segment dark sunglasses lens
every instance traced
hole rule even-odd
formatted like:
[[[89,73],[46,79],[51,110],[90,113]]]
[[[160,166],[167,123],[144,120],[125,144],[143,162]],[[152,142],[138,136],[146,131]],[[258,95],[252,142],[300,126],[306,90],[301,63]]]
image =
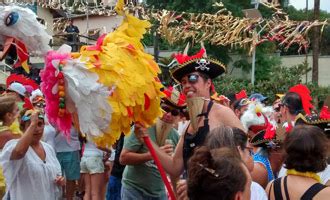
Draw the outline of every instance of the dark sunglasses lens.
[[[166,112],[170,112],[172,110],[167,106],[161,106],[162,110],[164,110]]]
[[[248,104],[248,99],[245,99],[245,98],[241,100],[239,104],[240,106],[244,106]]]
[[[179,111],[177,109],[173,109],[171,112],[171,115],[174,116],[178,116],[179,115]]]
[[[190,83],[196,83],[198,81],[198,77],[200,77],[196,74],[192,74],[188,76],[188,79]]]

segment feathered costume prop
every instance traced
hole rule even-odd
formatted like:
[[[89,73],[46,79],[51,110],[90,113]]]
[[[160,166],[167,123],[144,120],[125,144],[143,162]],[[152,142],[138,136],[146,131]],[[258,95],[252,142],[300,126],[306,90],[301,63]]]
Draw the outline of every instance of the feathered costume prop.
[[[45,110],[48,117],[49,122],[58,126],[59,130],[63,131],[65,134],[69,134],[70,129],[72,125],[72,113],[79,121],[79,126],[82,133],[87,134],[92,137],[97,137],[108,131],[108,127],[111,120],[111,108],[107,101],[110,92],[108,88],[98,82],[98,75],[88,70],[85,66],[85,64],[76,59],[72,59],[70,55],[71,51],[71,47],[64,45],[57,51],[50,51],[46,57],[46,67],[41,73],[42,83],[41,88],[45,96],[46,106]]]
[[[123,5],[122,1],[118,1],[116,9],[119,14],[124,15],[122,24],[113,32],[100,38],[95,46],[82,48],[80,60],[86,63],[87,68],[93,72],[97,73],[100,78],[100,82],[106,86],[115,89],[109,98],[109,102],[113,109],[112,120],[110,127],[110,134],[105,134],[95,140],[99,145],[112,144],[117,140],[122,132],[126,134],[130,132],[130,127],[133,122],[137,121],[147,126],[154,124],[157,117],[161,116],[160,101],[163,95],[160,90],[162,86],[157,76],[160,71],[152,56],[144,52],[143,46],[140,41],[143,37],[143,35],[150,26],[150,22],[141,20],[123,11]]]
[[[46,32],[45,27],[36,20],[37,16],[33,11],[29,9],[16,6],[0,6],[0,43],[4,44],[5,48],[13,44],[16,48],[18,57],[18,64],[16,65],[21,65],[29,73],[29,67],[27,63],[29,55],[28,52],[33,53],[37,55],[44,55],[50,48],[48,44],[51,38]]]
[[[118,13],[124,16],[122,24],[113,32],[100,37],[95,46],[87,46],[83,48],[78,56],[76,54],[76,59],[71,58],[70,51],[66,46],[62,47],[56,52],[53,51],[48,53],[46,59],[46,68],[41,72],[42,84],[42,90],[45,95],[46,103],[46,112],[51,123],[56,123],[61,131],[68,133],[71,127],[72,117],[72,113],[78,113],[74,117],[79,119],[79,123],[80,131],[88,136],[92,136],[94,141],[101,146],[108,146],[113,144],[119,137],[122,132],[128,135],[132,123],[137,121],[147,126],[154,124],[157,117],[161,116],[160,101],[163,95],[160,90],[162,86],[157,76],[160,71],[159,67],[154,61],[152,56],[144,52],[143,46],[140,41],[150,24],[149,22],[140,20],[125,12],[124,14],[123,7],[117,6]],[[119,1],[118,6],[123,2]]]
[[[22,85],[26,86],[30,86],[35,90],[39,88],[39,85],[33,80],[21,74],[12,74],[8,76],[6,80],[6,85],[8,89],[9,85],[15,82],[21,83]]]

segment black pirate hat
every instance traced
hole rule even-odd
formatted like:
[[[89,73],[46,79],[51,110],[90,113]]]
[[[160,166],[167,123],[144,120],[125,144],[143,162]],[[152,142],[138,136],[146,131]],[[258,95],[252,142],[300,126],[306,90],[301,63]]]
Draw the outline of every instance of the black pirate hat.
[[[295,122],[295,124],[305,124],[310,125],[317,126],[322,129],[327,136],[328,137],[330,137],[330,112],[327,106],[324,106],[321,110],[320,114],[317,114],[305,116],[301,114],[297,115]]]
[[[183,54],[176,54],[175,57],[178,63],[179,63],[178,67],[175,68],[170,71],[172,76],[175,80],[176,82],[180,82],[183,76],[192,72],[198,71],[203,73],[207,75],[212,79],[220,75],[226,71],[225,65],[219,61],[215,59],[207,58],[206,56],[206,52],[205,48],[202,48],[197,54],[190,56],[187,55],[188,47],[189,49],[189,44],[188,44]]]

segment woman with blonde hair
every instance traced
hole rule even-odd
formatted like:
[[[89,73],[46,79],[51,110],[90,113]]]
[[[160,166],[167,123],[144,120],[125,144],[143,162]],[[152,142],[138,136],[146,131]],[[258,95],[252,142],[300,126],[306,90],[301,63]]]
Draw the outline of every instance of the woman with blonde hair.
[[[12,139],[18,138],[21,136],[16,134],[15,134],[11,131],[10,126],[14,123],[17,118],[19,114],[19,110],[16,101],[15,96],[9,94],[5,94],[7,95],[0,96],[0,148],[1,150],[6,143],[6,142]]]
[[[0,96],[0,153],[4,146],[9,140],[18,138],[21,136],[17,134],[14,134],[10,127],[18,117],[19,113],[18,107],[16,103],[16,97],[13,95],[9,94],[5,94],[5,95]],[[5,193],[5,180],[2,172],[2,168],[0,168],[0,197],[2,197]]]

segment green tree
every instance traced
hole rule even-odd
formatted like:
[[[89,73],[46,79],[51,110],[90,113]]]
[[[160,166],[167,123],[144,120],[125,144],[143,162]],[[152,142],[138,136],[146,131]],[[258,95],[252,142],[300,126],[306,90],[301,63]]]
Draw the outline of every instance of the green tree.
[[[289,68],[280,66],[275,66],[269,73],[265,80],[259,81],[256,83],[254,87],[250,84],[250,81],[242,79],[237,79],[227,76],[222,76],[214,80],[214,83],[217,93],[227,95],[232,93],[236,93],[243,89],[245,89],[249,95],[254,92],[259,92],[270,98],[269,99],[269,103],[273,102],[275,98],[275,94],[280,93],[284,93],[288,91],[290,87],[297,84],[302,83],[302,78],[311,70],[308,66],[306,62],[300,64]],[[315,85],[317,84],[309,83],[307,85],[311,92],[311,96],[313,97],[313,102],[316,108],[320,109],[325,99],[330,93],[330,87],[322,87]]]

